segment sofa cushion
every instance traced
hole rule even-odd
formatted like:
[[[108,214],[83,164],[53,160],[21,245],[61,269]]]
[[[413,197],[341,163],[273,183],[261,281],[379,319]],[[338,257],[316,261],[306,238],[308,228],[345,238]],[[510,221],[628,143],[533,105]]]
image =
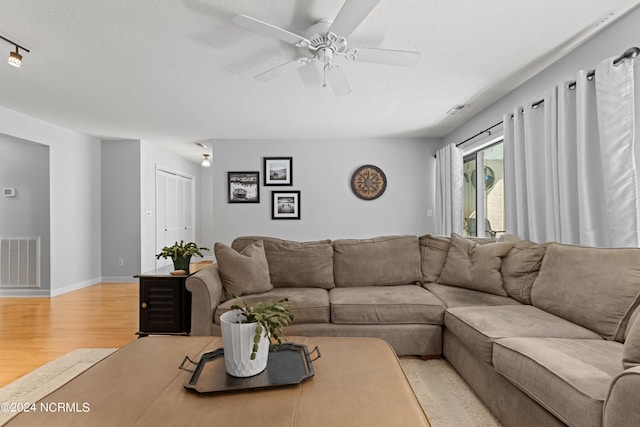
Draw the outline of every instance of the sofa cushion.
[[[232,243],[232,247],[239,250],[257,240],[264,241],[266,255],[270,273],[271,282],[274,287],[315,287],[329,289],[334,287],[333,268],[333,249],[330,240],[306,242],[298,242],[268,237],[247,236],[236,238]]]
[[[536,244],[532,242],[524,240],[517,240],[512,248],[502,260],[501,268],[501,272],[503,280],[503,287],[509,296],[525,304],[531,304],[531,290],[534,282],[538,275],[546,249],[547,244]]]
[[[353,287],[377,285],[402,285],[420,282],[421,278],[420,263],[420,254],[417,236],[386,236],[369,239],[351,239],[337,240],[333,241],[334,253],[334,276],[336,287]]]
[[[640,267],[640,248],[615,249],[593,248],[570,246],[552,243],[547,248],[540,271],[531,291],[532,304],[537,307],[597,332],[608,339],[622,341],[629,318],[637,306],[640,293]]]
[[[566,338],[603,339],[599,335],[585,328],[529,305],[506,305],[502,306],[482,307],[462,307],[446,309],[444,319],[445,327],[471,350],[487,363],[492,363],[493,342],[499,339],[510,337],[555,337]]]
[[[269,270],[262,241],[257,241],[238,252],[230,247],[218,242],[214,246],[214,252],[217,260],[219,272],[221,277],[225,293],[227,299],[234,295],[237,296],[266,292],[273,288],[270,281],[269,274]]]
[[[619,362],[623,345],[616,342],[601,340],[546,338],[508,338],[495,341],[493,363],[496,371],[502,375],[565,423],[571,426],[601,426],[603,406],[610,385],[613,379],[621,370]]]
[[[637,366],[640,366],[640,306],[634,312],[630,319],[629,326],[626,331],[622,357],[622,364],[625,370],[626,369]]]
[[[452,243],[446,261],[439,278],[438,283],[467,288],[503,296],[508,296],[504,289],[500,270],[502,259],[514,246],[514,242],[504,242],[481,245],[464,238],[454,233],[452,237]]]
[[[329,300],[328,291],[320,288],[275,288],[270,291],[265,293],[253,295],[248,295],[241,298],[248,304],[251,305],[261,301],[266,302],[275,302],[282,298],[288,298],[289,300],[286,304],[295,318],[291,324],[314,323],[326,323],[330,322]],[[214,315],[214,320],[215,324],[220,325],[219,319],[221,314],[230,310],[232,305],[242,305],[241,299],[235,298],[227,301],[219,305],[216,309]]]
[[[399,285],[397,286],[384,286],[336,288],[329,291],[329,295],[331,306],[331,321],[335,324],[433,324],[442,325],[443,319],[444,307],[439,299],[425,289],[417,285]]]
[[[433,283],[427,283],[422,285],[440,299],[444,304],[448,308],[470,306],[485,306],[508,305],[521,305],[518,301],[509,297],[500,296],[483,292],[452,286]]]

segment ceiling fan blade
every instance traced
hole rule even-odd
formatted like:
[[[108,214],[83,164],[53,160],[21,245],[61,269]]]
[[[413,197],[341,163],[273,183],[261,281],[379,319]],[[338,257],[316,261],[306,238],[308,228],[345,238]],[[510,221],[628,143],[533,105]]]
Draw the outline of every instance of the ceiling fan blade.
[[[384,64],[408,67],[416,65],[419,61],[421,56],[420,52],[367,48],[354,48],[347,57],[359,62],[366,62]]]
[[[330,27],[329,31],[341,37],[347,38],[370,13],[381,0],[346,0],[346,1]]]
[[[345,74],[341,67],[334,65],[331,67],[326,67],[326,77],[336,96],[342,96],[351,93],[351,89]]]
[[[288,72],[306,65],[312,62],[307,58],[303,57],[283,64],[255,76],[256,79],[262,81],[268,81],[276,78]]]
[[[306,38],[286,30],[245,15],[236,15],[231,19],[234,24],[246,29],[265,36],[278,39],[285,42],[295,45],[302,41],[306,41]]]

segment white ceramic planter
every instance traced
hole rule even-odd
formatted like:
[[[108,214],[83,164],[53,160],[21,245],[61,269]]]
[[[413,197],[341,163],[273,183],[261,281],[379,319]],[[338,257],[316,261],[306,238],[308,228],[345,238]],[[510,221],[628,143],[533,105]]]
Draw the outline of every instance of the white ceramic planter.
[[[240,310],[232,310],[221,315],[220,320],[223,341],[225,366],[228,374],[237,377],[247,377],[259,374],[266,369],[270,342],[268,337],[265,337],[263,331],[259,345],[258,351],[254,360],[250,359],[253,346],[253,340],[257,323],[239,323],[245,319],[245,317]]]

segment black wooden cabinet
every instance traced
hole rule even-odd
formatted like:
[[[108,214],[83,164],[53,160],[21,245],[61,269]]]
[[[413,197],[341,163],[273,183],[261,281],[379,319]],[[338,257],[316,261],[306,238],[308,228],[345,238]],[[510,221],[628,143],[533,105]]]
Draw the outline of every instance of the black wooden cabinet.
[[[171,275],[172,267],[166,267],[135,276],[139,279],[139,295],[140,299],[139,312],[139,330],[138,335],[145,336],[152,334],[172,334],[189,335],[191,324],[191,293],[186,290],[185,283],[187,275]]]

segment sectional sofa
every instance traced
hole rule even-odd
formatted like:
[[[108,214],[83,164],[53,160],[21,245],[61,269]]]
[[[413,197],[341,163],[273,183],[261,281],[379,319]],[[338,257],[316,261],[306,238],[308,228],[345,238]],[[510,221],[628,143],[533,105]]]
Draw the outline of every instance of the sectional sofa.
[[[216,263],[190,276],[185,283],[192,296],[192,335],[220,335],[219,317],[241,297],[248,302],[288,298],[296,320],[284,330],[287,335],[380,337],[390,343],[398,355],[444,356],[455,368],[505,426],[640,426],[640,308],[640,249],[601,249],[513,240],[466,239],[454,234],[450,237],[420,236],[386,236],[369,239],[299,242],[257,236],[239,237],[230,246],[215,244]]]

